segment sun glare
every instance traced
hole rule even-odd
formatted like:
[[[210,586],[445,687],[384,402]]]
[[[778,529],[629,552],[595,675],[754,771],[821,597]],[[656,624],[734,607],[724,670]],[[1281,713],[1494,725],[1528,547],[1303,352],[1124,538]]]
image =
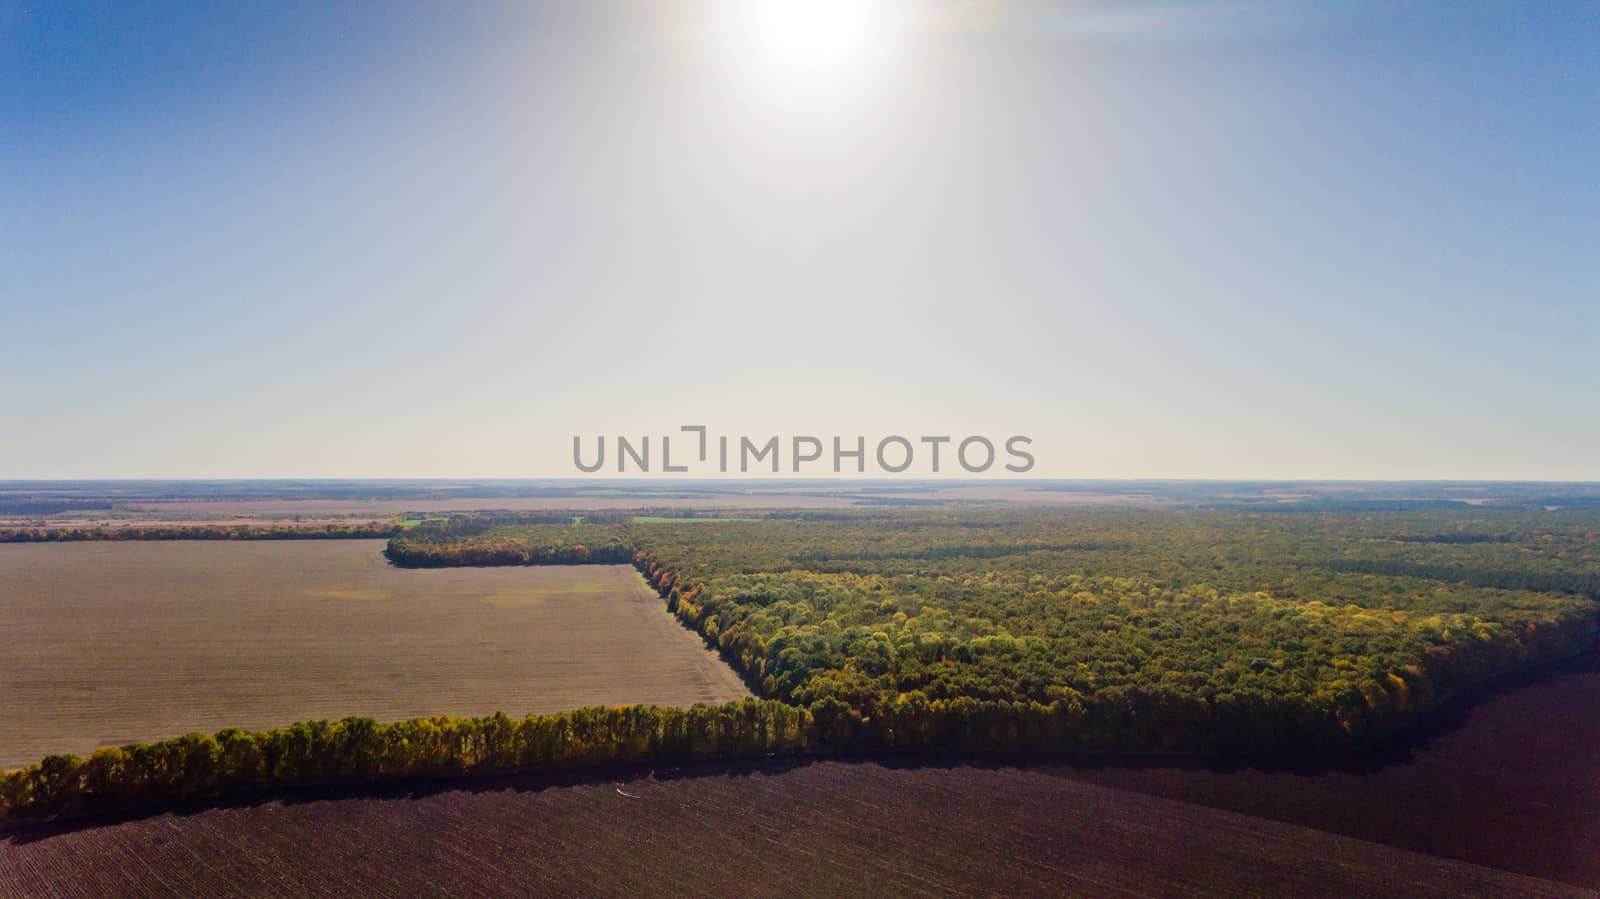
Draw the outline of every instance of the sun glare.
[[[815,72],[842,68],[862,59],[880,38],[882,12],[880,0],[735,0],[730,5],[735,40],[746,50],[769,65],[795,72]]]

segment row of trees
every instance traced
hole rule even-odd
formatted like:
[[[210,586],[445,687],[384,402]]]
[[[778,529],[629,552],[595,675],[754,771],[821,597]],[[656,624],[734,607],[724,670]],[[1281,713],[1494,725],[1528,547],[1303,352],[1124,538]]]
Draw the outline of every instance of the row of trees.
[[[510,718],[502,713],[480,718],[434,717],[385,724],[361,717],[303,723],[268,731],[225,730],[213,735],[194,733],[164,741],[102,749],[87,758],[59,754],[0,778],[0,820],[92,811],[278,787],[494,772],[547,770],[614,763],[820,752],[897,750],[1058,751],[1162,751],[1199,749],[1254,754],[1329,739],[1342,742],[1349,734],[1310,703],[1263,698],[1256,706],[1212,705],[1175,691],[1159,695],[1116,689],[1095,697],[1071,696],[1051,703],[929,699],[918,691],[875,703],[869,711],[836,697],[823,697],[806,708],[764,699],[684,709],[636,706],[584,709],[562,714]]]
[[[196,733],[165,741],[98,750],[87,759],[60,754],[0,777],[0,819],[99,809],[262,788],[404,777],[457,775],[474,772],[547,769],[644,760],[675,760],[803,751],[818,742],[818,733],[807,710],[771,701],[749,700],[720,706],[697,706],[685,709],[638,706],[588,708],[566,713],[512,718],[502,714],[473,718],[436,717],[387,723],[356,717],[334,722],[316,721],[268,731],[225,730],[214,735]]]
[[[393,539],[383,554],[401,568],[457,568],[461,566],[496,565],[625,565],[634,559],[634,548],[620,542],[606,542],[596,545],[574,542],[570,544],[541,544],[523,539],[477,539],[451,544]]]

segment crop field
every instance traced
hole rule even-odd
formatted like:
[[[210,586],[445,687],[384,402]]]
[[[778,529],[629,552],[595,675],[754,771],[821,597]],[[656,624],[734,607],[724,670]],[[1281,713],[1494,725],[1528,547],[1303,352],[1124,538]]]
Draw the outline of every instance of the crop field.
[[[0,657],[0,768],[18,767],[55,752],[86,754],[98,747],[231,727],[262,729],[310,719],[363,715],[385,720],[424,716],[545,713],[592,705],[717,703],[749,695],[737,676],[672,618],[632,567],[601,566],[403,571],[381,558],[382,540],[240,542],[104,542],[0,546],[0,627],[7,649]]]
[[[748,764],[722,773],[664,770],[586,782],[500,777],[416,793],[390,789],[355,797],[298,799],[139,819],[57,835],[20,833],[0,856],[0,881],[37,896],[602,895],[606,896],[991,895],[1157,896],[1161,895],[1314,896],[1572,896],[1573,887],[1271,821],[1014,768],[833,762]]]

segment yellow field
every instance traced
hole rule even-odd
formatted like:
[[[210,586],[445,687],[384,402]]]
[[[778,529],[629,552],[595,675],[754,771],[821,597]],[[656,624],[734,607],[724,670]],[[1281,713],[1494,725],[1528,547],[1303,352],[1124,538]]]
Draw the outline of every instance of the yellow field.
[[[403,570],[390,567],[380,554],[383,540],[238,542],[106,542],[0,545],[0,768],[21,766],[54,752],[87,753],[98,747],[229,727],[268,728],[303,720],[359,714],[387,720],[421,716],[544,713],[591,705],[721,702],[750,695],[736,675],[666,612],[662,603],[633,569],[625,566]]]

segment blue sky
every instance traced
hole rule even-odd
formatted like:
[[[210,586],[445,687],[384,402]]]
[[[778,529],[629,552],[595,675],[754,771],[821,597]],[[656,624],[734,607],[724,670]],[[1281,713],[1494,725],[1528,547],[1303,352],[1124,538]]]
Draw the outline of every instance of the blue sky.
[[[1030,434],[1042,477],[1600,478],[1600,6],[1576,3],[881,3],[857,42],[825,59],[774,53],[725,2],[524,5],[13,3],[0,11],[0,477],[569,476],[572,435],[664,433],[694,422],[728,434]]]

